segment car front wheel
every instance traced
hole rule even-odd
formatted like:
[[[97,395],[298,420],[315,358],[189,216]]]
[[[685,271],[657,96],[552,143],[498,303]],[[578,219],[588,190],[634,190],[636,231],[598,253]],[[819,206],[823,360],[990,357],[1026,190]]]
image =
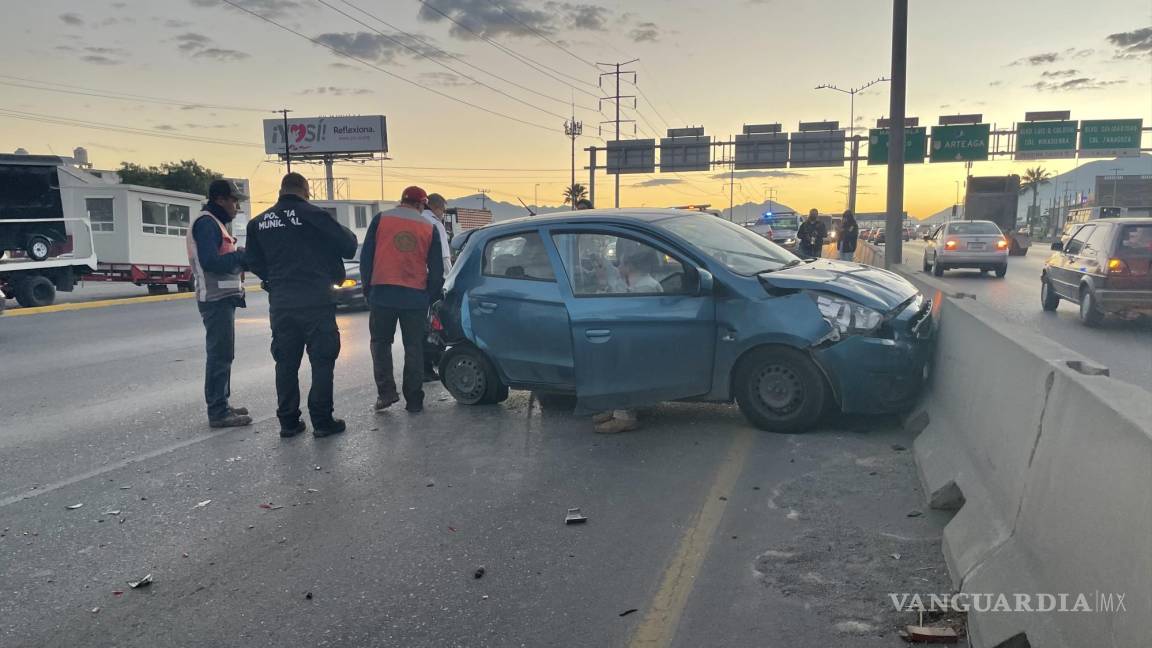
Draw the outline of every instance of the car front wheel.
[[[763,347],[752,352],[739,363],[734,376],[735,396],[740,409],[753,424],[762,429],[780,433],[802,432],[812,427],[823,412],[828,391],[822,375],[811,359],[799,351],[782,347]]]
[[[1057,309],[1060,301],[1060,297],[1052,287],[1050,279],[1046,276],[1042,278],[1041,293],[1042,310],[1051,312]]]
[[[469,346],[456,346],[446,352],[441,362],[441,378],[444,385],[455,400],[466,405],[479,405],[500,403],[508,397],[508,388],[501,381],[490,361],[478,350]]]
[[[944,272],[944,267],[940,260],[938,256],[936,256],[933,263],[932,270],[932,275],[938,277],[942,277]]]

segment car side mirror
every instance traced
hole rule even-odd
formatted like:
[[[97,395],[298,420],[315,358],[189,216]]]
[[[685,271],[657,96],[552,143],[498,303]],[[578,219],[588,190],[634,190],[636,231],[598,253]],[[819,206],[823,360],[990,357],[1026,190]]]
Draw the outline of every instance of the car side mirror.
[[[1050,248],[1051,250],[1059,252],[1064,250],[1064,245],[1060,241],[1056,241],[1051,244]]]
[[[700,268],[698,271],[698,281],[697,294],[700,296],[707,296],[712,294],[714,290],[714,276],[706,269]]]

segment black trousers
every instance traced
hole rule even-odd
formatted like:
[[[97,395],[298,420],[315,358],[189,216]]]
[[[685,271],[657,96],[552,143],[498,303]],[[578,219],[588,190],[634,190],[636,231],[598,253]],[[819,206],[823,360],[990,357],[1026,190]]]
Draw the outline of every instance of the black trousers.
[[[236,303],[230,299],[212,302],[196,302],[205,328],[206,357],[204,392],[209,420],[217,420],[225,417],[229,414],[230,380],[231,369],[235,350],[235,315]]]
[[[339,330],[335,318],[335,305],[315,307],[277,309],[270,313],[272,336],[271,352],[275,362],[275,374],[278,404],[277,415],[283,427],[295,426],[301,416],[300,405],[299,370],[305,349],[307,350],[312,372],[312,381],[308,399],[309,415],[314,427],[329,425],[333,418],[333,393],[334,367],[341,347]]]
[[[424,368],[424,342],[427,330],[427,309],[394,309],[372,306],[370,314],[371,353],[375,380],[379,397],[388,399],[398,395],[393,366],[392,352],[397,324],[400,326],[404,350],[404,360],[402,389],[406,404],[422,404],[424,397],[423,386]]]

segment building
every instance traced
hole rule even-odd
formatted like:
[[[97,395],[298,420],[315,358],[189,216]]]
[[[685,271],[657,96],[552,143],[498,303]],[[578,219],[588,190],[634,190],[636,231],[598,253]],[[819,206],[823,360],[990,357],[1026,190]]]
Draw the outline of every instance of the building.
[[[359,242],[363,242],[369,225],[373,217],[382,210],[380,201],[358,200],[311,200],[313,204],[326,210],[342,225],[349,228],[356,235]]]

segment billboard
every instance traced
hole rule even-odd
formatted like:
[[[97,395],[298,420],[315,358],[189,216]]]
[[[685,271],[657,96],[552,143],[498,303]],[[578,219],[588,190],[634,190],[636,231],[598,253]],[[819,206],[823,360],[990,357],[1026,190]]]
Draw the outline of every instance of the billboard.
[[[913,127],[905,129],[905,147],[904,162],[910,164],[923,163],[927,154],[927,127]],[[870,129],[869,134],[868,165],[884,165],[888,163],[890,131],[886,128]]]
[[[825,131],[806,131],[791,133],[791,166],[795,168],[804,167],[843,166],[845,159],[845,129]]]
[[[933,126],[931,132],[931,141],[930,162],[975,161],[987,160],[989,156],[990,124],[982,124]]]
[[[689,171],[705,171],[710,169],[711,163],[711,137],[702,135],[661,138],[660,170],[664,172]]]
[[[1080,146],[1079,151],[1081,157],[1136,157],[1140,155],[1142,128],[1142,119],[1119,119],[1115,120],[1086,120],[1081,122]]]
[[[381,115],[365,116],[295,118],[287,120],[288,132],[288,147],[291,154],[310,155],[361,153],[386,153],[388,149],[385,117]],[[268,154],[283,154],[285,149],[284,119],[267,119],[263,121],[265,149]]]
[[[1046,121],[1024,122],[1017,124],[1016,149],[1015,159],[1020,160],[1071,158],[1075,157],[1078,121],[1063,121]]]
[[[640,140],[614,140],[606,143],[607,152],[606,171],[609,174],[642,173],[653,173],[655,169],[655,139],[642,139]]]
[[[752,132],[745,134],[739,134],[735,136],[735,168],[739,170],[765,168],[783,168],[787,166],[789,150],[789,141],[787,133],[773,132]]]

